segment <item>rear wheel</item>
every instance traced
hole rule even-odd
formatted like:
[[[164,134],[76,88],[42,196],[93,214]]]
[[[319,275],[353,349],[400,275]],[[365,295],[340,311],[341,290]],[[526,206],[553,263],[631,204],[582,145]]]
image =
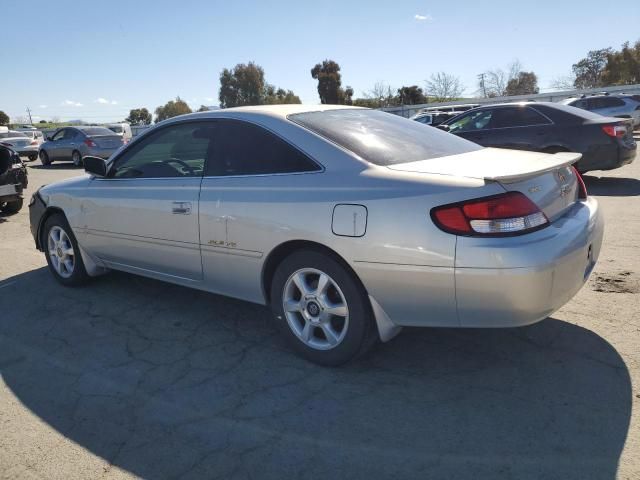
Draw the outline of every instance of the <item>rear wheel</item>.
[[[37,154],[32,154],[28,156],[29,161],[33,162],[33,161],[37,160],[38,156]]]
[[[41,162],[43,166],[47,166],[51,164],[51,161],[46,151],[45,150],[41,150],[39,153],[39,155]]]
[[[314,251],[301,250],[292,254],[283,261],[276,270],[272,284],[271,295],[271,306],[276,321],[291,347],[305,359],[324,366],[339,366],[366,352],[377,341],[377,333],[370,304],[364,289],[359,283],[338,261],[329,255]]]
[[[74,166],[79,167],[82,165],[82,157],[79,151],[74,150],[72,153],[72,161],[74,165]]]
[[[3,202],[5,203],[0,202],[0,211],[7,214],[14,214],[21,210],[23,203],[23,198],[18,199],[13,201],[7,202]]]
[[[43,245],[47,262],[51,271],[56,279],[65,286],[76,286],[81,285],[87,282],[89,278],[82,260],[76,239],[65,217],[61,214],[54,214],[47,219],[44,226],[42,246]]]

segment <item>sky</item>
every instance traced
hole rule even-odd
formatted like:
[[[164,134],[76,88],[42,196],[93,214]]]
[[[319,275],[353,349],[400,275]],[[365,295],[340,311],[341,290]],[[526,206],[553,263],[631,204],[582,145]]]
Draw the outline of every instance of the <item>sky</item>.
[[[124,119],[132,108],[146,107],[151,111],[179,95],[193,107],[218,104],[219,75],[222,69],[253,60],[264,68],[267,82],[294,91],[305,103],[318,104],[317,83],[309,73],[314,64],[328,58],[337,61],[341,67],[343,86],[351,85],[357,98],[380,81],[397,88],[403,85],[424,86],[424,80],[439,70],[459,76],[469,96],[477,91],[477,74],[490,69],[504,68],[515,59],[537,74],[543,92],[556,77],[570,75],[572,64],[586,55],[587,51],[640,40],[640,2],[627,1],[612,8],[592,0],[519,2],[515,0],[483,2],[462,0],[454,2],[401,0],[285,1],[143,0],[118,2],[57,0],[23,2],[2,0],[2,27],[0,31],[0,108],[13,119],[25,115],[28,106],[35,122],[56,117],[61,120],[80,119],[97,123]]]

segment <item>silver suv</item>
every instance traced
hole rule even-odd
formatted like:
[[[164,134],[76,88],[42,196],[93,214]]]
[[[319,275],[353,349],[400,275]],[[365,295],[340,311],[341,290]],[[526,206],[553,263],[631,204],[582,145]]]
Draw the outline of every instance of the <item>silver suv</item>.
[[[595,95],[590,97],[569,98],[561,101],[560,103],[591,111],[606,116],[625,118],[631,118],[635,128],[640,124],[640,101],[633,96],[625,95]]]

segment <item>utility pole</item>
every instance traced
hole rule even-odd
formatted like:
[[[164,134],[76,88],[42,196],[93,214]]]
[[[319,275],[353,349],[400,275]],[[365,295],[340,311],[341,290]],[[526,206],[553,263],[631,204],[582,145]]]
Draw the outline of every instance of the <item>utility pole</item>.
[[[26,109],[26,110],[28,114],[30,123],[30,125],[33,125],[32,117],[31,116],[31,112],[28,106]]]
[[[482,73],[478,75],[478,78],[480,82],[481,89],[483,93],[483,97],[485,98],[487,97],[486,92],[484,77],[485,75],[486,74]]]

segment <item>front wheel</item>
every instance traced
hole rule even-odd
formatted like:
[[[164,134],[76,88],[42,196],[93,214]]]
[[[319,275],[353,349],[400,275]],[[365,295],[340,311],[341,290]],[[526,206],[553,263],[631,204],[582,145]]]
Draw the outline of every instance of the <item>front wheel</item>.
[[[39,155],[41,162],[43,166],[47,166],[51,164],[51,162],[50,158],[45,150],[41,150],[39,153]]]
[[[37,160],[38,156],[37,154],[32,154],[28,156],[28,160],[32,162],[36,160]]]
[[[89,278],[84,265],[82,259],[76,239],[65,217],[60,214],[54,214],[46,220],[44,227],[43,238],[43,245],[47,262],[50,269],[57,281],[67,286],[77,286],[86,283]]]
[[[2,203],[0,201],[0,211],[7,214],[14,214],[20,211],[23,206],[23,198],[19,198],[16,200]]]
[[[362,286],[350,271],[332,256],[318,252],[305,250],[293,253],[280,264],[275,273],[271,290],[271,306],[276,321],[291,347],[300,355],[310,361],[325,366],[339,366],[365,353],[374,344],[378,337],[368,297]]]

